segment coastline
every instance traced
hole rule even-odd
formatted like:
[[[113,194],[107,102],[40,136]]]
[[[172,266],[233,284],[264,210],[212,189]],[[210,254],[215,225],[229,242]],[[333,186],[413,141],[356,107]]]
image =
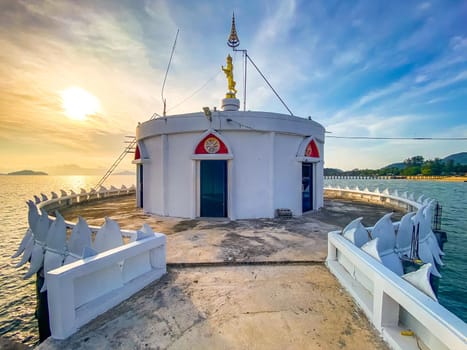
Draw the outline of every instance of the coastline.
[[[433,179],[435,181],[455,182],[467,182],[467,176],[450,176],[439,179]],[[432,179],[427,179],[427,180],[431,180]],[[419,180],[423,180],[425,179],[421,179]]]
[[[394,179],[398,180],[399,179],[408,180],[423,181],[427,181],[448,182],[467,182],[467,176],[427,176],[417,175],[415,176],[407,176],[395,177]]]
[[[328,176],[324,176],[325,180],[400,180],[423,181],[451,182],[467,182],[467,176],[425,176],[421,175],[407,176],[362,176],[358,175],[340,176],[334,176],[330,175]]]

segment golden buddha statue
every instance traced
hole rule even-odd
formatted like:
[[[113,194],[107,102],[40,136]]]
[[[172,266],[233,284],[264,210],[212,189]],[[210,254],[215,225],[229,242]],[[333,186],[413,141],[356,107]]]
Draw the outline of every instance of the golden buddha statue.
[[[226,98],[236,98],[236,96],[237,90],[235,89],[236,83],[234,80],[233,75],[233,69],[232,58],[229,53],[227,57],[227,63],[226,67],[222,66],[222,69],[226,75],[228,83],[228,90],[229,90],[226,94]]]

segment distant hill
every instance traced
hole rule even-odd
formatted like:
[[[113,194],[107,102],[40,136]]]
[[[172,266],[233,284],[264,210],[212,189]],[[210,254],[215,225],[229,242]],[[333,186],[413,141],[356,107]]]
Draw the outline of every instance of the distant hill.
[[[467,165],[467,152],[462,152],[454,154],[453,154],[446,157],[442,159],[445,163],[446,162],[450,160],[453,160],[454,164],[456,164]]]
[[[445,163],[450,160],[453,160],[454,164],[467,165],[467,152],[462,152],[458,153],[449,155],[442,159],[440,160],[444,163]],[[399,162],[397,163],[393,163],[383,167],[380,169],[396,168],[400,170],[404,169],[407,165],[403,162]]]
[[[124,170],[126,171],[122,171],[114,174],[115,175],[136,175],[136,173],[132,171]]]
[[[453,165],[457,165],[466,166],[467,164],[467,152],[462,152],[458,153],[449,155],[442,159],[441,158],[441,163],[446,163],[451,160],[453,161]],[[361,174],[363,170],[356,169],[349,171],[344,171],[340,169],[332,168],[324,168],[324,176],[352,175]],[[385,166],[379,169],[384,171],[392,168],[396,168],[401,171],[406,168],[406,164],[403,162],[396,162],[398,163],[393,163]],[[425,159],[426,162],[429,159]],[[371,170],[374,171],[379,171],[377,170]]]
[[[46,171],[53,175],[74,175],[97,176],[101,176],[106,173],[107,169],[103,168],[90,168],[82,167],[76,164],[62,164],[60,165],[47,168],[46,167]]]
[[[6,175],[48,175],[47,173],[39,171],[27,170],[20,170],[22,171],[11,172]]]
[[[325,168],[324,171],[324,176],[337,176],[342,175],[343,171],[344,170],[333,168]]]
[[[396,168],[400,170],[404,169],[406,165],[404,164],[406,163],[400,162],[398,163],[393,163],[382,168],[383,169],[389,168],[388,169],[392,168]]]

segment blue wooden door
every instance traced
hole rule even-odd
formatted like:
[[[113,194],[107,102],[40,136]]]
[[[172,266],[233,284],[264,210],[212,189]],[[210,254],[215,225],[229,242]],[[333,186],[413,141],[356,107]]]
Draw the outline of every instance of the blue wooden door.
[[[200,160],[200,217],[227,217],[227,160]]]
[[[302,212],[313,210],[313,164],[306,163],[302,163]]]

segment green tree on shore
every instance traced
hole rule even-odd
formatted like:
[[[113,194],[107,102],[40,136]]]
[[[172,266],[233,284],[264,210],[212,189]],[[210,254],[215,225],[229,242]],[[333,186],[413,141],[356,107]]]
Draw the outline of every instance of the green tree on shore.
[[[379,169],[355,169],[348,171],[342,171],[338,169],[324,169],[324,176],[331,176],[338,175],[345,176],[415,176],[419,175],[428,176],[434,176],[465,175],[467,172],[467,165],[457,164],[451,159],[444,161],[438,158],[431,160],[426,160],[421,156],[415,156],[404,160],[404,168],[401,169],[397,167],[387,167]]]

